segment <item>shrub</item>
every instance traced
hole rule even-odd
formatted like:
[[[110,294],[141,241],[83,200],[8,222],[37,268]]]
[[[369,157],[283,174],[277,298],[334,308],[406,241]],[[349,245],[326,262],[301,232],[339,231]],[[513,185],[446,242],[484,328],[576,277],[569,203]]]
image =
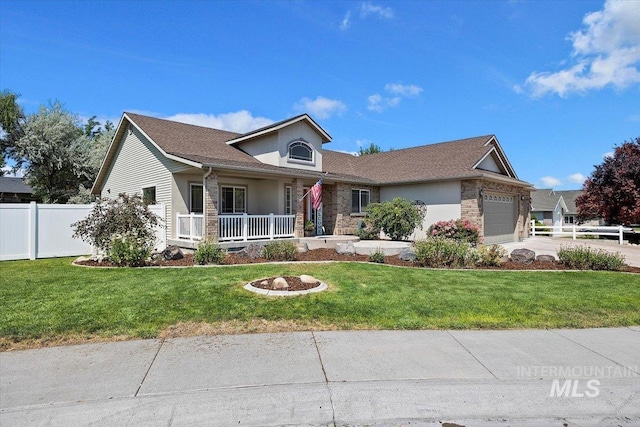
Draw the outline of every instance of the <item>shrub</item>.
[[[296,259],[296,255],[297,251],[296,245],[292,242],[288,241],[280,241],[278,242],[272,242],[268,244],[264,247],[264,252],[263,256],[268,260],[279,261],[291,261]]]
[[[152,245],[145,241],[132,235],[119,235],[117,234],[112,236],[109,253],[108,251],[109,258],[113,263],[119,266],[139,267],[144,265],[151,253]]]
[[[382,252],[379,247],[375,252],[371,253],[369,257],[369,261],[375,263],[379,263],[384,264],[385,262],[385,256],[383,252]]]
[[[415,242],[416,262],[420,265],[430,267],[440,267],[465,268],[474,266],[478,257],[475,249],[468,243],[437,236],[421,240]]]
[[[378,230],[382,230],[391,240],[405,240],[413,233],[416,228],[422,228],[422,224],[426,211],[409,200],[402,198],[394,198],[393,200],[381,203],[375,203],[367,205],[365,223],[369,222],[372,226],[373,231]]]
[[[458,220],[440,221],[435,223],[430,226],[427,234],[431,237],[442,237],[462,242],[466,242],[475,245],[479,242],[479,228],[475,225],[471,224],[468,220],[456,219]]]
[[[600,249],[593,249],[589,246],[561,246],[557,253],[560,262],[569,267],[584,270],[602,270],[619,271],[625,264],[625,256],[617,252],[613,253]]]
[[[368,218],[365,218],[365,220],[361,221],[356,232],[356,236],[357,236],[362,240],[376,240],[380,238],[380,229],[378,228],[376,229]]]
[[[479,265],[486,266],[499,266],[502,258],[504,256],[507,254],[507,250],[501,246],[495,244],[490,246],[481,245],[477,250],[478,261]]]
[[[103,253],[110,253],[112,242],[117,240],[111,238],[116,235],[134,239],[143,248],[148,246],[153,248],[155,241],[155,227],[160,226],[162,219],[150,211],[139,195],[129,196],[125,194],[120,194],[117,199],[109,199],[105,198],[95,204],[92,210],[86,218],[72,224],[74,231],[73,238],[79,238],[90,244]]]
[[[194,261],[200,265],[209,264],[221,264],[225,256],[226,251],[218,245],[212,242],[207,240],[202,240],[198,245],[197,249],[194,254]]]

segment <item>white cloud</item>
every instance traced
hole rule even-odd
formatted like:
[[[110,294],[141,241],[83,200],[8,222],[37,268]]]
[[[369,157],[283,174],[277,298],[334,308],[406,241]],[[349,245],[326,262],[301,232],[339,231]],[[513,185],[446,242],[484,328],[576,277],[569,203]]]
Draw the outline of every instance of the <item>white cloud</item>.
[[[614,155],[614,152],[607,152],[603,153],[603,158],[605,159],[611,157],[611,159]]]
[[[423,89],[419,86],[412,84],[408,85],[404,85],[400,83],[387,83],[384,89],[391,96],[382,96],[379,92],[369,96],[367,99],[368,104],[367,109],[372,111],[381,112],[388,108],[398,106],[402,99],[407,98],[413,98],[418,96],[422,93]]]
[[[541,181],[545,187],[553,187],[561,185],[562,183],[560,179],[550,176],[546,176],[541,178]]]
[[[263,117],[254,117],[248,110],[242,110],[235,112],[225,113],[217,115],[200,113],[179,113],[165,118],[169,120],[190,124],[219,129],[240,133],[248,132],[274,123],[273,120]]]
[[[340,28],[341,30],[345,30],[349,28],[350,24],[351,15],[351,11],[347,11],[341,23]]]
[[[583,20],[584,29],[569,34],[568,39],[572,41],[573,50],[568,68],[555,72],[533,72],[526,80],[525,84],[530,90],[533,96],[542,96],[548,93],[555,93],[562,97],[572,93],[581,93],[610,86],[621,89],[640,82],[640,71],[638,67],[640,60],[640,1],[607,0],[602,10],[587,14]],[[516,92],[522,88],[517,86],[513,88]]]
[[[358,152],[353,151],[341,150],[334,150],[334,151],[347,154],[354,156],[358,156]]]
[[[360,13],[362,17],[366,17],[369,15],[374,15],[382,19],[389,19],[393,18],[394,14],[393,10],[389,7],[384,7],[376,5],[370,2],[363,2],[360,6]]]
[[[2,166],[3,176],[8,177],[16,177],[20,178],[24,177],[24,170],[22,169],[18,169],[14,171],[12,167],[8,166],[4,166],[3,168]]]
[[[583,184],[586,179],[586,176],[580,173],[575,173],[570,175],[569,175],[567,179],[569,182],[579,184]]]
[[[325,97],[319,96],[314,100],[304,97],[294,106],[296,110],[303,112],[307,112],[320,119],[326,119],[336,114],[340,115],[346,111],[346,105],[341,101],[327,98]]]

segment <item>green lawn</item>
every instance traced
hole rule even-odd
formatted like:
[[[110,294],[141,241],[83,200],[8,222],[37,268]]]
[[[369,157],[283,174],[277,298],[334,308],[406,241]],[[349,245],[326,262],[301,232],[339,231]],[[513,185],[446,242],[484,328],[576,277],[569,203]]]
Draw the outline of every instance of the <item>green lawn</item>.
[[[381,265],[349,263],[257,265],[203,268],[163,269],[93,269],[72,266],[70,258],[29,261],[0,261],[0,339],[5,347],[10,343],[26,340],[63,338],[67,336],[102,337],[156,337],[163,329],[181,322],[268,321],[286,321],[290,323],[332,325],[339,328],[411,329],[602,327],[640,325],[640,275],[606,272],[449,271],[399,268]],[[307,273],[330,284],[330,291],[300,297],[274,298],[259,296],[241,289],[245,283],[257,278],[280,275],[297,275]]]

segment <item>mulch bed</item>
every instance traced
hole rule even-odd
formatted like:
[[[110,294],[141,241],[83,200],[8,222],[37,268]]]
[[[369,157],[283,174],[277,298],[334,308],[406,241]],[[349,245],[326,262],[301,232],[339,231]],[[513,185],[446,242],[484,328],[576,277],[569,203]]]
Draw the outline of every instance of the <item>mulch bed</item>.
[[[369,262],[369,256],[356,254],[352,255],[340,254],[336,253],[334,249],[317,249],[302,253],[296,254],[296,261],[300,262],[323,261],[350,261]],[[500,266],[490,267],[477,267],[477,269],[484,270],[572,270],[557,262],[547,262],[535,261],[530,264],[520,264],[510,260],[502,263]],[[263,258],[252,259],[247,257],[243,257],[233,253],[226,254],[223,265],[241,265],[257,263],[264,263],[269,261]],[[163,266],[167,267],[194,266],[193,254],[186,254],[184,259],[176,260],[159,260],[148,264],[148,266]],[[385,264],[406,267],[420,267],[411,262],[401,260],[396,256],[385,256]],[[100,263],[89,260],[76,262],[78,264],[87,266],[114,267],[115,265],[107,261]],[[620,271],[626,272],[640,274],[640,268],[627,266]]]
[[[280,276],[286,280],[289,287],[285,289],[277,289],[273,284],[273,282],[276,277],[272,277],[267,279],[262,279],[251,282],[252,286],[257,288],[269,290],[292,291],[299,291],[312,289],[320,286],[319,280],[314,283],[305,283],[301,281],[300,277],[296,276]],[[264,280],[268,283],[263,284]]]

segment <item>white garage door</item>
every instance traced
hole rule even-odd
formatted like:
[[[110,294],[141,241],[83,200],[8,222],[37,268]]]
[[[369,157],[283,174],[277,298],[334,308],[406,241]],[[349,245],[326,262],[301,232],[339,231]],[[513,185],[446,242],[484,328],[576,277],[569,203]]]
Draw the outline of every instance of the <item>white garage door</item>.
[[[487,244],[501,243],[514,241],[514,235],[516,224],[516,198],[512,196],[493,194],[484,194],[483,198],[484,218],[484,243]]]

